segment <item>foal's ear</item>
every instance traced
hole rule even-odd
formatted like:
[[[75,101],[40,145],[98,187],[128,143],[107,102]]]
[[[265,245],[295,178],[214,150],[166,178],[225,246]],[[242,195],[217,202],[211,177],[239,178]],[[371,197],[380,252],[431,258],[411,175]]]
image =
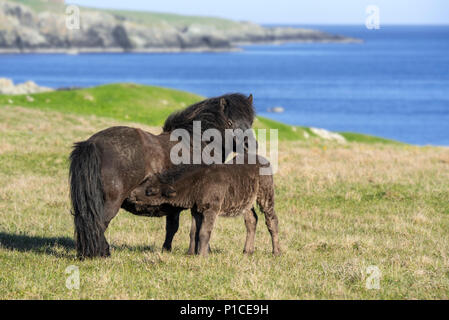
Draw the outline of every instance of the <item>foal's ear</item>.
[[[251,93],[248,98],[248,101],[252,106],[253,102],[253,96]]]
[[[148,187],[146,190],[146,196],[154,196],[159,194],[160,193],[160,189],[156,187]]]
[[[226,100],[224,98],[220,98],[219,104],[220,106],[221,111],[224,112],[224,110],[226,106]]]
[[[168,198],[172,198],[176,196],[176,191],[173,187],[169,186],[168,186],[164,189],[163,193],[163,197],[164,196]]]

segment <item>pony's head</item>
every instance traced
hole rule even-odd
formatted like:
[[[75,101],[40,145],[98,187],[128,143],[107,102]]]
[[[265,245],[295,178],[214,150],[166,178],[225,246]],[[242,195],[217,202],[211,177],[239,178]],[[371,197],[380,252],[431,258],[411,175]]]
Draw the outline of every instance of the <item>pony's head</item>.
[[[248,97],[241,94],[230,94],[218,98],[220,108],[226,117],[227,121],[228,128],[233,129],[240,129],[244,131],[248,130],[252,127],[255,115],[255,111],[253,105],[253,98],[252,94]]]
[[[246,97],[245,95],[239,93],[235,93],[207,99],[192,105],[183,110],[172,113],[166,120],[163,129],[164,132],[170,132],[176,129],[185,129],[193,133],[193,121],[201,121],[202,132],[208,129],[216,129],[222,131],[226,129],[239,129],[246,130],[252,127],[255,115],[255,111],[253,105],[253,96]]]
[[[228,119],[228,128],[233,130],[234,134],[233,139],[227,139],[225,147],[225,155],[227,155],[231,152],[241,152],[239,153],[248,152],[252,142],[255,144],[251,145],[256,149],[249,150],[252,152],[257,152],[257,142],[251,129],[255,115],[253,104],[253,97],[252,94],[248,97],[240,95],[232,95],[227,99],[222,98],[220,101],[221,107]],[[246,105],[246,107],[242,108],[229,107],[227,106],[240,105]]]
[[[253,97],[251,94],[249,97],[239,93],[233,93],[204,100],[190,106],[183,110],[174,113],[169,116],[165,122],[163,129],[164,132],[170,132],[176,129],[185,129],[193,136],[193,125],[194,121],[200,121],[202,133],[209,129],[215,129],[221,132],[222,139],[223,153],[224,159],[231,152],[240,148],[235,144],[244,144],[248,141],[238,141],[234,139],[233,146],[227,146],[225,143],[225,133],[226,129],[230,129],[234,130],[239,129],[244,132],[251,128],[255,117],[255,111],[253,105]]]

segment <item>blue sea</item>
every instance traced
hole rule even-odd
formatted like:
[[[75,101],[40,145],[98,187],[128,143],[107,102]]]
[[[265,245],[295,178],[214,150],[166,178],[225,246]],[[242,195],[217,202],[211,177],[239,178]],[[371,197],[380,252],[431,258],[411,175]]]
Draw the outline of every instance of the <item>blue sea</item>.
[[[362,26],[311,26],[317,29],[363,39],[363,44],[320,44],[316,43],[298,44],[244,46],[242,51],[221,53],[121,54],[85,54],[75,55],[53,54],[0,55],[0,77],[10,77],[16,82],[32,80],[41,85],[57,88],[75,86],[85,87],[114,82],[131,82],[175,88],[190,91],[206,96],[214,96],[232,92],[254,93],[257,114],[291,124],[318,127],[336,131],[348,131],[370,134],[415,144],[449,145],[449,26],[383,26],[378,30],[369,30]],[[279,105],[285,109],[285,113],[270,113],[266,110]]]

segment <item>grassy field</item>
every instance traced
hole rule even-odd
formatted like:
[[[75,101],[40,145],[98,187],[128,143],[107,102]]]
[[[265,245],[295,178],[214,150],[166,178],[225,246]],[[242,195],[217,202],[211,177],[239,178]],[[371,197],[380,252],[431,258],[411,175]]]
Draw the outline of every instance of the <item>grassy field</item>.
[[[207,259],[187,256],[190,213],[182,213],[180,230],[174,240],[172,253],[162,253],[165,219],[137,217],[123,211],[111,223],[106,235],[112,247],[112,258],[80,262],[75,259],[72,218],[69,212],[67,159],[72,143],[86,138],[104,128],[119,124],[138,126],[154,132],[168,111],[197,100],[197,96],[136,86],[131,90],[148,90],[148,95],[142,96],[140,105],[120,92],[130,85],[123,85],[115,90],[118,97],[100,96],[102,88],[34,95],[32,102],[24,97],[0,97],[0,299],[129,299],[302,299],[306,298],[379,299],[449,298],[449,148],[416,147],[353,134],[345,135],[352,142],[340,144],[313,137],[305,139],[302,131],[309,129],[285,126],[279,148],[279,170],[275,177],[278,215],[283,256],[271,257],[270,239],[261,215],[256,238],[256,253],[250,257],[242,255],[245,233],[243,218],[219,218],[211,240],[212,253]],[[79,266],[81,283],[79,291],[66,289],[66,268],[71,265]],[[367,266],[376,265],[381,271],[379,291],[366,289]],[[260,118],[256,126],[277,127],[276,123]],[[157,112],[145,109],[145,104],[161,109]],[[154,100],[148,98],[153,90]]]

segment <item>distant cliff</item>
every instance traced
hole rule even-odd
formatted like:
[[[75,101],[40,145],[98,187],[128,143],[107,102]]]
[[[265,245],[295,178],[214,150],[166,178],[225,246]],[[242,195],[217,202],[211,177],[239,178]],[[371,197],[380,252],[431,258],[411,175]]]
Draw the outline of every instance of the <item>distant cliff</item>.
[[[237,45],[244,43],[287,42],[355,42],[359,40],[308,29],[276,27],[270,28],[247,22],[238,22],[218,18],[196,17],[156,13],[80,8],[80,29],[70,30],[66,27],[66,6],[62,0],[38,0],[8,1],[0,0],[0,53],[15,52],[120,52],[124,51],[143,52],[198,51],[231,50]]]

